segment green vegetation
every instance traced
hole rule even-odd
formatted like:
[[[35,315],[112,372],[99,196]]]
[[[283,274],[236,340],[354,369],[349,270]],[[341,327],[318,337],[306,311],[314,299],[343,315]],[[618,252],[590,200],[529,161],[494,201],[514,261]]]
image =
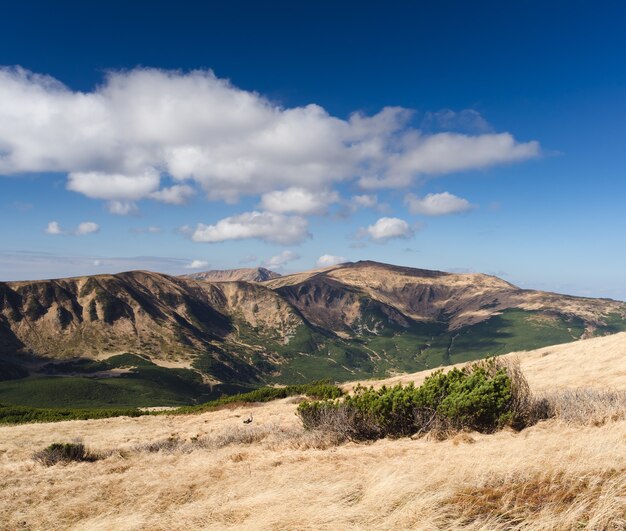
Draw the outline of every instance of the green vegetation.
[[[429,376],[419,388],[413,385],[375,388],[357,387],[354,394],[341,399],[301,402],[297,411],[305,428],[339,432],[347,438],[355,440],[370,440],[385,437],[399,437],[432,431],[443,433],[465,429],[487,432],[491,432],[508,425],[519,429],[534,421],[540,409],[531,397],[527,383],[518,367],[494,358],[490,358],[449,372],[437,371]]]
[[[0,424],[17,424],[41,422],[56,422],[68,420],[80,420],[95,419],[122,416],[136,417],[146,413],[136,409],[73,409],[51,408],[34,408],[23,406],[19,406],[0,404]]]
[[[30,378],[0,382],[0,401],[8,403],[34,407],[73,408],[117,408],[184,405],[208,395],[208,389],[195,382],[175,374],[155,370],[144,371],[140,374],[129,374],[114,378],[60,377],[54,376]]]
[[[28,371],[24,368],[16,364],[0,360],[0,381],[19,379],[27,377],[29,375]]]
[[[619,313],[615,312],[607,315],[603,318],[604,324],[603,326],[599,326],[595,332],[595,335],[599,335],[612,334],[624,331],[626,331],[626,320],[625,316]]]
[[[260,403],[295,396],[305,395],[311,398],[324,399],[334,399],[342,396],[343,392],[339,387],[328,382],[318,382],[310,384],[294,385],[283,387],[267,387],[256,389],[247,393],[242,393],[224,397],[202,404],[194,406],[181,407],[170,413],[177,414],[182,414],[197,413],[221,407],[229,404],[250,403]]]
[[[218,395],[203,383],[202,377],[198,372],[190,369],[172,369],[161,367],[142,357],[123,353],[101,361],[84,359],[58,363],[51,363],[45,366],[44,371],[49,375],[0,382],[0,401],[2,402],[38,408],[122,408],[189,405],[214,398]],[[97,377],[97,373],[116,369],[130,369],[126,372],[113,377]],[[58,374],[72,374],[72,376],[58,376]]]
[[[165,411],[164,414],[181,414],[198,413],[218,408],[228,404],[239,404],[259,402],[266,402],[291,396],[305,395],[311,398],[324,399],[337,398],[343,394],[340,388],[327,382],[318,382],[310,384],[281,387],[268,387],[255,389],[250,391],[221,397],[217,399],[193,406],[180,407],[174,410]],[[36,422],[55,422],[67,420],[82,420],[124,416],[134,417],[151,414],[161,414],[161,412],[151,412],[130,408],[86,408],[82,409],[68,408],[37,408],[4,404],[0,404],[0,424],[16,424]]]
[[[447,322],[433,323],[409,322],[406,328],[395,323],[377,307],[367,307],[359,324],[361,332],[356,338],[344,339],[305,324],[298,327],[288,343],[283,343],[275,331],[254,329],[241,320],[236,322],[240,342],[215,343],[195,359],[192,369],[172,369],[159,366],[146,357],[124,353],[101,361],[83,359],[46,364],[44,375],[29,376],[18,366],[0,363],[0,402],[39,408],[126,408],[160,406],[191,406],[209,401],[222,395],[246,392],[266,383],[288,385],[326,379],[340,382],[386,376],[394,372],[413,372],[520,350],[528,350],[579,339],[585,330],[582,319],[554,313],[509,309],[482,322],[453,331],[447,331]],[[597,333],[616,332],[626,327],[620,314],[612,314],[605,317],[605,324]],[[227,383],[212,388],[203,381],[206,374]],[[105,377],[107,371],[115,372],[115,377]]]
[[[448,331],[446,323],[411,323],[407,329],[388,322],[387,317],[369,312],[364,319],[369,330],[376,330],[378,334],[366,333],[348,340],[323,335],[317,332],[312,333],[308,342],[309,350],[299,349],[289,350],[290,344],[283,347],[281,351],[287,361],[280,366],[280,375],[273,378],[276,382],[285,384],[328,378],[338,381],[344,381],[386,376],[391,372],[414,372],[452,364],[475,360],[515,351],[528,350],[579,339],[584,332],[584,322],[578,318],[551,313],[509,309],[485,321],[453,331]],[[621,322],[618,316],[606,324],[617,328]],[[375,318],[384,319],[384,325],[377,325]],[[266,349],[277,351],[272,345],[265,345]]]

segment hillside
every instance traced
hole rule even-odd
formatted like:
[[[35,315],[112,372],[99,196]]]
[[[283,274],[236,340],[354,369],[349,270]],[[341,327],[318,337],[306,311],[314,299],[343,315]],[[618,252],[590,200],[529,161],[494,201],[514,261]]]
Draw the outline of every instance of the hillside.
[[[347,443],[335,445],[317,435],[304,432],[294,414],[298,400],[292,398],[264,404],[237,406],[197,415],[124,418],[0,427],[0,477],[0,529],[70,528],[75,529],[373,529],[559,529],[622,530],[626,524],[626,456],[624,411],[607,419],[591,414],[582,421],[548,420],[518,433],[506,430],[494,434],[464,433],[444,441],[425,438],[384,439],[368,444]],[[535,393],[592,386],[599,391],[626,388],[623,359],[626,354],[626,334],[621,334],[517,354]],[[54,442],[78,440],[98,451],[114,450],[108,457],[94,463],[75,463],[45,468],[31,460],[32,453]],[[407,375],[406,380],[422,381],[426,373]],[[246,426],[241,421],[252,413],[255,421]],[[177,447],[172,441],[186,441],[187,446]]]
[[[224,280],[241,276],[241,270],[214,276],[212,281],[140,271],[45,281],[0,283],[0,381],[0,401],[30,405],[72,405],[76,398],[99,405],[173,405],[198,401],[214,395],[272,383],[298,383],[327,378],[342,381],[385,376],[457,363],[490,355],[537,348],[626,330],[626,303],[604,299],[590,299],[522,289],[493,276],[478,274],[453,274],[364,261],[259,281]],[[15,379],[30,376],[16,385]]]
[[[241,281],[252,282],[259,282],[274,279],[280,277],[281,275],[262,267],[256,268],[245,268],[226,270],[213,270],[183,275],[183,278],[188,278],[213,282]]]

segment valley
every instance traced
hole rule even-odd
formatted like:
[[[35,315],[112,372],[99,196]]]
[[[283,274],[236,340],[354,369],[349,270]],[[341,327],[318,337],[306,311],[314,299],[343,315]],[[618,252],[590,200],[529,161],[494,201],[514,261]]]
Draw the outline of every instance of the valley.
[[[318,380],[344,381],[391,376],[516,351],[533,349],[626,330],[626,303],[605,299],[590,299],[522,289],[496,277],[479,274],[453,274],[364,261],[284,276],[269,271],[252,269],[199,273],[179,278],[145,271],[44,281],[0,283],[0,402],[38,407],[106,407],[173,406],[197,403],[226,394],[240,392],[266,385],[305,383]]]

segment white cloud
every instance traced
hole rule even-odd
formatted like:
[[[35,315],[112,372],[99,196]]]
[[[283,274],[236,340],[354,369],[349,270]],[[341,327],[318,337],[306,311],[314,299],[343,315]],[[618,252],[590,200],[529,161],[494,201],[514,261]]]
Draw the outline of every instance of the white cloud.
[[[191,186],[185,185],[175,185],[151,193],[149,197],[156,200],[170,204],[181,205],[185,204],[195,194],[195,190]]]
[[[352,197],[350,202],[354,207],[359,208],[375,208],[378,204],[378,197],[375,195],[370,195],[364,194],[362,195],[356,195]]]
[[[398,218],[382,217],[373,224],[364,229],[361,230],[359,236],[369,237],[373,241],[383,243],[391,239],[400,238],[408,238],[414,235],[414,229],[405,221]]]
[[[98,232],[100,230],[100,226],[94,222],[83,222],[78,225],[79,226],[75,229],[74,234],[80,236]]]
[[[107,210],[111,213],[117,215],[127,215],[132,213],[136,213],[138,210],[136,203],[129,201],[121,201],[115,200],[107,202]]]
[[[288,216],[267,212],[252,211],[225,218],[212,225],[198,224],[192,236],[193,241],[210,243],[253,238],[267,242],[286,245],[298,243],[309,237],[307,220],[298,216]]]
[[[55,221],[50,221],[52,222],[49,222],[45,230],[46,233],[52,235],[57,235],[64,234],[64,232],[61,227],[59,223]]]
[[[333,255],[327,254],[323,254],[325,255],[320,256],[316,262],[316,266],[321,268],[322,267],[328,267],[342,263],[347,262],[347,258],[340,256]]]
[[[59,223],[55,221],[50,221],[45,230],[46,233],[52,235],[73,235],[80,236],[98,232],[100,230],[100,226],[94,222],[81,222],[75,229],[71,231],[67,231],[62,228]]]
[[[91,198],[110,200],[138,200],[147,196],[158,189],[160,181],[160,175],[156,170],[149,168],[140,174],[130,175],[107,173],[97,171],[85,172],[73,172],[68,175],[67,189],[81,193]]]
[[[408,206],[409,210],[412,214],[420,214],[430,216],[438,216],[466,212],[474,208],[474,205],[465,199],[446,192],[441,193],[429,194],[422,198],[409,193],[405,198],[405,202]]]
[[[403,150],[388,157],[385,168],[381,175],[365,176],[359,180],[363,188],[399,188],[411,185],[417,175],[435,175],[468,170],[485,168],[499,164],[515,162],[540,156],[540,148],[538,142],[518,143],[509,133],[485,134],[474,136],[455,133],[439,133],[427,136],[415,133],[408,133],[403,141]]]
[[[194,183],[213,199],[236,201],[240,196],[270,194],[278,190],[302,189],[317,194],[329,193],[337,182],[357,180],[366,188],[408,186],[418,177],[479,168],[536,157],[541,153],[537,142],[519,142],[509,133],[468,134],[452,133],[426,134],[410,125],[412,110],[388,106],[372,117],[356,113],[346,120],[332,116],[317,104],[284,109],[256,93],[241,90],[209,71],[180,72],[138,68],[128,71],[109,73],[103,83],[91,92],[74,92],[51,77],[34,74],[20,68],[5,68],[0,70],[0,174],[17,174],[29,172],[67,172],[67,188],[97,200],[131,202],[149,198],[176,204],[184,203],[195,191]],[[288,212],[316,212],[324,208],[313,200],[298,205]],[[170,188],[161,188],[162,174],[176,181]],[[108,205],[114,211],[123,212],[122,203]],[[274,204],[270,195],[264,201]]]
[[[198,269],[205,268],[209,265],[207,261],[199,260],[192,260],[192,262],[184,266],[185,269]]]
[[[326,213],[329,205],[339,201],[339,196],[337,192],[329,191],[312,192],[303,188],[293,187],[286,190],[281,190],[270,192],[263,194],[260,206],[265,210],[281,214],[292,213],[303,215],[320,214]]]
[[[294,252],[289,250],[285,250],[278,255],[272,257],[263,263],[263,266],[272,269],[281,269],[284,265],[288,263],[296,260],[300,258],[300,255]]]

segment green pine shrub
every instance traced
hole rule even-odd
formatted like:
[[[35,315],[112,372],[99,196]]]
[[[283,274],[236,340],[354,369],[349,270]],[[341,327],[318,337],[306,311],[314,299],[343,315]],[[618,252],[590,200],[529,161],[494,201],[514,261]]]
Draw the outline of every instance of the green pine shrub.
[[[434,431],[438,434],[466,429],[489,433],[505,426],[520,429],[536,420],[541,409],[532,397],[527,383],[517,365],[509,361],[492,358],[470,364],[461,369],[455,368],[447,372],[440,370],[427,377],[421,386],[408,385],[384,386],[379,389],[357,386],[353,394],[344,398],[302,402],[296,410],[306,429],[321,429],[339,432],[346,438],[356,440],[370,440],[386,437],[399,437]]]

